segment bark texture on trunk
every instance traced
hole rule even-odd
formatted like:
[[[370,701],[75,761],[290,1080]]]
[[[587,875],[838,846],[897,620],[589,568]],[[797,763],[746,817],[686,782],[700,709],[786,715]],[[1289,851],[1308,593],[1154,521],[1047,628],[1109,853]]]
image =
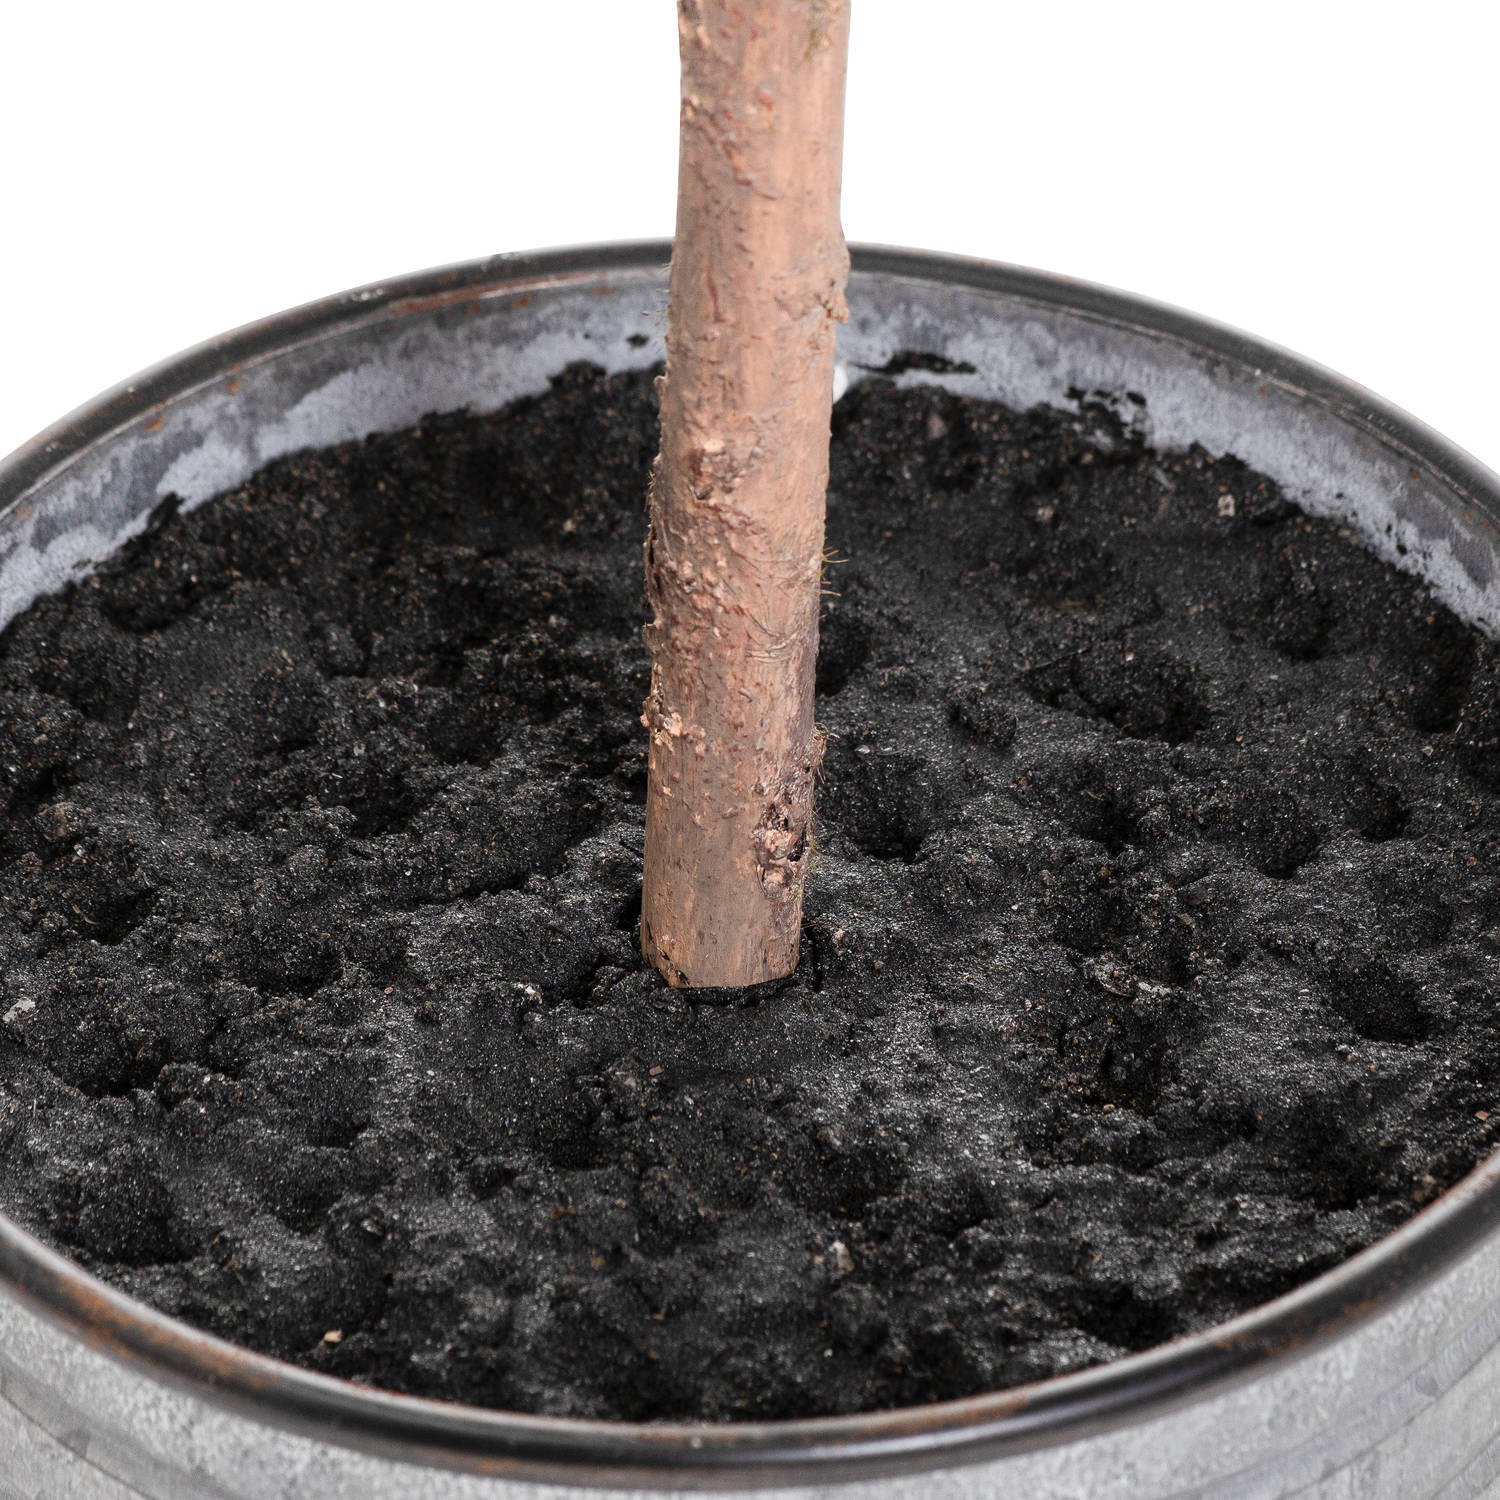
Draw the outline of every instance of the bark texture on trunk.
[[[675,985],[735,987],[785,976],[797,966],[803,886],[811,850],[812,791],[823,747],[812,717],[836,322],[843,320],[847,257],[839,217],[848,0],[680,0],[682,103],[677,222],[670,281],[667,372],[659,383],[663,439],[652,483],[646,565],[653,675],[643,717],[650,739],[642,925],[643,954]]]

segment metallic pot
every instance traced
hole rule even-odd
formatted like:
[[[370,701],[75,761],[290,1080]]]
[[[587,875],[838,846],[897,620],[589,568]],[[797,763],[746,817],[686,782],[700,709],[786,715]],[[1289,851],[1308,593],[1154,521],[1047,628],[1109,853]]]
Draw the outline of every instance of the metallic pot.
[[[67,1500],[567,1500],[640,1497],[694,1488],[795,1497],[1117,1497],[1453,1497],[1500,1493],[1500,1156],[1380,1243],[1305,1287],[1218,1328],[1101,1368],[971,1400],[854,1417],[765,1424],[635,1426],[512,1415],[391,1395],[304,1372],[217,1341],[109,1291],[0,1216],[0,1495]],[[0,625],[137,534],[163,496],[201,503],[283,453],[401,427],[434,410],[498,408],[575,359],[626,369],[661,359],[668,246],[655,243],[503,257],[352,292],[263,322],[187,353],[98,399],[0,464]],[[1033,272],[894,250],[856,250],[841,360],[850,380],[874,370],[1025,404],[1127,393],[1152,445],[1230,451],[1277,480],[1311,512],[1343,518],[1378,553],[1422,574],[1458,613],[1493,634],[1500,623],[1500,480],[1425,428],[1349,383],[1246,336],[1131,297]]]

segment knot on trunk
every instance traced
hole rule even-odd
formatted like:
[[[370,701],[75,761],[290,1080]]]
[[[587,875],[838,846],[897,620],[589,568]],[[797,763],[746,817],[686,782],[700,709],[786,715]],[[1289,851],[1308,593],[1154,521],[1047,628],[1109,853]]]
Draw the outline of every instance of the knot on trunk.
[[[770,786],[758,785],[754,791],[768,799],[752,835],[752,847],[762,886],[767,895],[777,899],[790,899],[800,892],[812,844],[812,792],[816,772],[822,758],[823,744],[821,736],[815,740],[806,759],[791,771],[777,776]]]

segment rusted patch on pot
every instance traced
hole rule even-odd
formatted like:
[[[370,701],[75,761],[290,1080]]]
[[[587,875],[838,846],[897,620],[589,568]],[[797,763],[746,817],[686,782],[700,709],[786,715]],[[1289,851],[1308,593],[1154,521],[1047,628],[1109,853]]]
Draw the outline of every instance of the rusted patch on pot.
[[[405,317],[444,309],[467,303],[478,305],[500,298],[510,298],[510,306],[519,308],[531,304],[536,291],[566,287],[574,283],[596,280],[596,273],[583,271],[561,273],[536,280],[533,284],[534,291],[520,296],[514,296],[516,288],[513,282],[497,281],[489,285],[475,286],[467,283],[447,289],[418,296],[403,297],[381,311],[383,316]],[[616,289],[612,287],[587,288],[591,296],[616,295]]]

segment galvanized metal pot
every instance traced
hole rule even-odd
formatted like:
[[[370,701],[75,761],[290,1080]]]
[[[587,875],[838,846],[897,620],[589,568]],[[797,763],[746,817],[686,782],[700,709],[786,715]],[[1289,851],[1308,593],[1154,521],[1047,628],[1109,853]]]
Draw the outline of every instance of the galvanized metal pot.
[[[792,1497],[1024,1497],[1456,1497],[1500,1493],[1500,1157],[1494,1158],[1389,1239],[1295,1293],[1215,1330],[1112,1365],[994,1396],[868,1416],[758,1425],[640,1427],[511,1415],[388,1395],[304,1372],[225,1345],[114,1294],[0,1217],[0,1500],[204,1500],[602,1500],[701,1488]],[[282,453],[407,425],[431,410],[496,408],[578,358],[621,369],[660,359],[668,246],[654,243],[500,258],[365,289],[274,318],[195,350],[98,399],[0,465],[0,623],[121,545],[168,493],[202,502]],[[1277,480],[1311,512],[1345,518],[1378,552],[1422,573],[1454,609],[1493,634],[1500,622],[1500,480],[1423,427],[1340,379],[1245,336],[1133,298],[1032,272],[891,250],[857,250],[841,357],[850,379],[882,369],[1023,405],[1097,391],[1142,395],[1150,442],[1231,451]]]

